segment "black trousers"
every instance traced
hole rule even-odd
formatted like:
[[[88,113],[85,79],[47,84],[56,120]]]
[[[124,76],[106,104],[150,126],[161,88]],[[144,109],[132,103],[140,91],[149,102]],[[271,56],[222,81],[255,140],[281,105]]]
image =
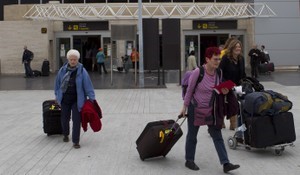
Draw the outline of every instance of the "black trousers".
[[[255,61],[254,61],[252,62],[251,63],[251,75],[253,78],[257,78],[258,76],[258,70],[259,62]]]
[[[104,63],[98,63],[98,72],[99,72],[99,74],[102,74],[102,68],[103,68],[103,70],[105,73],[107,73],[107,71],[105,67],[105,64]],[[101,68],[101,67],[103,67]]]

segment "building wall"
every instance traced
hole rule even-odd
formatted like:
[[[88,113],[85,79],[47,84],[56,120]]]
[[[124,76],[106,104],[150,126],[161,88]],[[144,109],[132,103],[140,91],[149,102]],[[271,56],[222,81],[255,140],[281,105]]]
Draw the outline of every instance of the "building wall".
[[[300,25],[299,0],[257,0],[254,2],[266,2],[274,11],[277,15],[276,17],[268,18],[255,18],[255,42],[259,45],[264,45],[269,52],[271,60],[277,66],[283,65],[286,66],[291,66],[300,65]]]
[[[238,20],[238,29],[241,30],[245,30],[244,40],[245,40],[242,47],[243,47],[243,54],[245,58],[245,66],[250,68],[250,60],[247,56],[247,51],[251,46],[254,40],[254,22],[255,21],[251,18],[247,19],[242,19]]]
[[[47,58],[52,62],[53,58],[49,58],[49,41],[53,39],[51,34],[52,26],[52,22],[42,21],[0,21],[0,49],[1,73],[24,73],[24,68],[22,62],[23,46],[27,45],[28,49],[34,52],[35,57],[31,64],[32,70],[41,70],[42,61]],[[42,34],[40,29],[44,27],[48,29],[47,34]]]
[[[24,20],[23,16],[25,15],[27,11],[29,11],[32,6],[33,5],[5,5],[4,8],[4,21],[11,21],[22,20],[22,21]]]
[[[0,21],[0,25],[5,27],[0,27],[0,38],[9,42],[1,43],[0,46],[0,57],[2,64],[0,69],[2,73],[20,73],[24,72],[23,66],[20,62],[23,50],[23,46],[27,45],[29,49],[35,53],[35,58],[32,64],[32,68],[35,69],[40,70],[41,65],[42,61],[46,58],[50,60],[50,65],[52,70],[56,71],[55,64],[55,52],[53,52],[54,42],[54,32],[63,32],[63,26],[61,21],[37,21],[27,20],[23,18],[23,15],[30,9],[31,5],[6,5],[4,9],[5,13],[5,21]],[[245,39],[245,47],[247,51],[249,47],[257,39],[253,36],[256,29],[253,25],[255,21],[252,19],[239,19],[238,24],[238,30],[246,30]],[[181,20],[181,35],[182,43],[184,43],[184,38],[182,31],[185,30],[192,30],[192,20]],[[109,25],[116,24],[137,24],[137,20],[112,20]],[[41,34],[41,28],[44,27],[48,30],[47,34]],[[184,44],[182,46],[182,63],[184,63]],[[11,47],[14,50],[10,52],[3,51]],[[249,61],[246,57],[246,67]],[[161,20],[160,22],[160,31],[161,29]]]

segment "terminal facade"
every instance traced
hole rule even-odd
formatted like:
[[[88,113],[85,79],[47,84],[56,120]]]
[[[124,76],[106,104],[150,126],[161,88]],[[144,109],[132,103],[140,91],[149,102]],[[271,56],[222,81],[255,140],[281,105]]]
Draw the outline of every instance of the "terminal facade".
[[[295,59],[300,55],[299,43],[300,39],[299,30],[300,26],[299,17],[299,1],[286,3],[282,1],[223,0],[143,0],[143,25],[145,70],[155,70],[154,64],[167,70],[184,70],[186,65],[185,61],[189,52],[194,49],[198,64],[203,64],[205,47],[218,46],[225,43],[226,39],[233,36],[239,39],[243,45],[243,50],[247,68],[249,64],[248,52],[253,44],[265,45],[275,66],[290,66],[299,65],[299,59]],[[93,62],[88,50],[96,50],[101,46],[115,65],[116,59],[129,54],[133,48],[139,48],[139,35],[137,10],[138,6],[138,0],[62,0],[58,1],[40,0],[0,0],[0,31],[1,41],[0,45],[1,73],[6,74],[25,72],[21,60],[24,44],[35,54],[31,69],[40,69],[43,59],[49,59],[51,67],[51,72],[56,72],[65,60],[66,52],[71,48],[79,49],[81,56],[81,61],[89,71],[94,71]],[[112,40],[112,26],[127,26],[136,26],[136,35],[135,40]],[[248,16],[239,13],[230,11],[223,14],[213,9],[220,6],[220,10],[228,8],[230,4],[249,3],[253,8],[252,14]],[[78,9],[79,13],[66,9],[61,15],[59,11],[42,12],[47,5],[58,8],[68,5],[70,9]],[[151,47],[151,36],[155,36],[155,42]],[[259,13],[259,7],[263,7],[267,11]],[[172,38],[172,31],[177,37]],[[111,64],[107,62],[109,70]],[[198,15],[206,12],[204,16]],[[202,6],[204,10],[201,12]],[[211,9],[208,13],[207,9]]]

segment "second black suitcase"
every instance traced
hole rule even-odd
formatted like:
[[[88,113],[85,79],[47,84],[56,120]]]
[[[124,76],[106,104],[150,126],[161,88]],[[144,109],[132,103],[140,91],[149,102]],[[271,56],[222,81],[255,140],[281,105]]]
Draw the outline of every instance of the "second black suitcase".
[[[48,136],[51,135],[58,134],[62,134],[61,121],[61,110],[59,106],[55,102],[55,100],[47,100],[42,103],[43,110],[43,124],[44,134],[45,132]]]
[[[141,159],[142,160],[149,158],[151,158],[161,156],[166,156],[171,149],[183,134],[183,133],[180,127],[184,121],[185,117],[180,125],[176,122],[173,120],[160,121],[156,121],[148,123],[136,142],[137,146],[137,149]]]
[[[296,136],[294,123],[293,114],[290,112],[283,112],[279,114],[274,116],[273,117],[273,123],[275,128],[276,140],[275,144],[281,144],[294,142],[296,140]]]
[[[277,115],[272,116],[254,117],[247,117],[245,121],[247,130],[244,132],[245,140],[246,144],[250,145],[251,147],[258,148],[263,148],[280,144],[289,143],[295,141],[296,137],[294,124],[293,115],[291,112],[284,112]]]

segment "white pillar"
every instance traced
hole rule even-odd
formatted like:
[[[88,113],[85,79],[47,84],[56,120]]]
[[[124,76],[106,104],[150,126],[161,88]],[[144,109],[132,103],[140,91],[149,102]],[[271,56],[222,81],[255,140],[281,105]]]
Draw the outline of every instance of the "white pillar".
[[[143,57],[143,34],[142,17],[142,0],[138,0],[138,24],[139,40],[139,85],[140,87],[144,87],[144,74]]]

